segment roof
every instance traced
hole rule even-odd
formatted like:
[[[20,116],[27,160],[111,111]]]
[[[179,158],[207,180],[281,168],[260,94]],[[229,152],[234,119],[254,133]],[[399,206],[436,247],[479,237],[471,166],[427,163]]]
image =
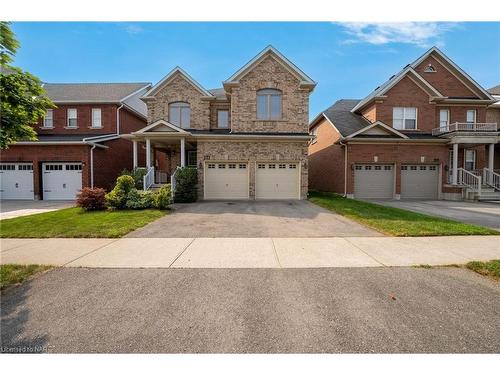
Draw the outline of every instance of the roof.
[[[144,82],[136,83],[44,83],[43,87],[51,100],[56,103],[72,102],[76,103],[83,102],[118,103],[132,94],[150,85],[150,83]]]
[[[369,121],[360,115],[351,112],[352,108],[357,105],[360,101],[359,99],[340,99],[324,111],[322,113],[335,127],[341,134],[344,137],[348,136],[370,125]]]
[[[497,85],[487,90],[491,95],[500,95],[500,85]]]
[[[207,91],[211,94],[216,97],[217,100],[227,100],[227,96],[226,92],[224,88],[217,88],[213,89],[208,89]]]
[[[33,142],[75,142],[80,142],[87,138],[97,138],[95,134],[72,134],[64,135],[58,134],[50,135],[44,134],[42,135],[38,135],[38,140]],[[104,138],[110,136],[114,136],[117,134],[100,134],[98,138]]]

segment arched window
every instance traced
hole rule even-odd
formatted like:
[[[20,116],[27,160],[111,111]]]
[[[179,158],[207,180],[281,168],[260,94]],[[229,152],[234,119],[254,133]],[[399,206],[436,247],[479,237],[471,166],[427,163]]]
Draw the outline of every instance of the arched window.
[[[257,119],[266,120],[276,120],[282,118],[282,95],[281,91],[274,89],[263,89],[258,91],[257,92]]]
[[[169,104],[169,109],[168,114],[170,123],[177,126],[181,128],[190,128],[190,114],[191,112],[189,103],[183,102],[175,102]]]

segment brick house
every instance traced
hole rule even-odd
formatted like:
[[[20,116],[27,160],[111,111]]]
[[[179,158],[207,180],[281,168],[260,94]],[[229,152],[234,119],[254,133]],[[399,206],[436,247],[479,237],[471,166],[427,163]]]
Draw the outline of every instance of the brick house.
[[[499,155],[494,153],[498,143],[498,118],[493,116],[492,107],[496,100],[441,51],[434,47],[393,76],[362,100],[341,99],[318,115],[310,124],[310,131],[314,138],[309,147],[309,187],[317,190],[337,192],[349,197],[381,199],[450,199],[475,198],[484,199],[498,197],[499,183],[498,175],[492,173]]]
[[[496,101],[496,102],[489,106],[488,106],[486,114],[486,123],[497,123],[500,131],[500,85],[491,88],[487,90],[492,96]],[[495,145],[494,158],[494,169],[496,173],[500,173],[500,141]]]
[[[139,98],[152,86],[148,83],[107,83],[59,84],[45,83],[44,88],[48,96],[57,106],[35,125],[38,136],[38,141],[18,142],[0,153],[0,198],[5,199],[42,199],[47,200],[74,199],[77,192],[84,186],[102,187],[108,190],[112,187],[119,173],[125,168],[132,169],[132,146],[130,142],[121,138],[121,134],[135,131],[145,126],[147,117],[146,106]],[[141,151],[141,159],[145,159],[145,152]]]
[[[308,132],[309,95],[316,85],[308,76],[270,45],[261,52],[223,83],[223,87],[209,90],[203,87],[178,66],[140,98],[147,104],[148,122],[146,127],[122,136],[133,142],[135,166],[148,168],[147,187],[170,180],[178,166],[191,166],[198,169],[199,199],[303,199],[307,197],[308,187],[308,173],[307,150],[311,137]],[[136,152],[142,146],[146,148],[146,164],[139,163]]]

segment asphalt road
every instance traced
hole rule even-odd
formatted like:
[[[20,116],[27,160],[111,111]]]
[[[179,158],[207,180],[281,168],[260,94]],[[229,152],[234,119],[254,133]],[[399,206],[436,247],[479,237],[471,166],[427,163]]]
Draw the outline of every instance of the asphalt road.
[[[51,271],[21,286],[7,290],[1,298],[1,336],[3,349],[39,346],[51,352],[145,352],[190,353],[305,352],[319,353],[374,352],[500,352],[500,284],[464,269],[382,268],[277,269],[64,269]]]

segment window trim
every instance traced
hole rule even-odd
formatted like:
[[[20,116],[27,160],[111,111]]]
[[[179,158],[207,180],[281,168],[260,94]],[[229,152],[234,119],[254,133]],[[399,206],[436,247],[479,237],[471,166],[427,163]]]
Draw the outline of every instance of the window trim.
[[[476,169],[477,159],[477,154],[476,150],[472,149],[464,149],[463,163],[463,167],[464,169],[469,171],[473,171]],[[473,162],[472,160],[473,166],[473,168],[469,170],[466,168],[467,160],[467,154],[468,152],[472,152],[473,156]]]
[[[53,122],[53,118],[54,114],[53,113],[53,109],[47,109],[46,114],[43,119],[42,126],[42,128],[47,129],[53,129],[54,127]],[[51,114],[50,118],[51,124],[52,125],[48,126],[46,124],[47,117],[47,114],[51,113],[49,114]]]
[[[218,109],[217,112],[217,128],[220,129],[228,129],[230,128],[229,121],[229,110],[227,109]],[[225,127],[221,127],[219,121],[220,117],[219,116],[220,112],[226,112],[227,114],[227,122]]]
[[[186,161],[186,165],[192,167],[196,167],[197,165],[197,151],[195,150],[187,150]],[[188,156],[193,154],[194,152],[194,159],[195,163],[193,164],[190,163],[190,156]]]
[[[448,127],[450,124],[450,110],[448,109],[440,109],[439,112],[439,127]],[[441,112],[443,112],[446,111],[447,113],[447,123],[443,125],[440,123],[442,122],[441,117]]]
[[[397,107],[393,107],[392,126],[393,128],[397,130],[408,131],[414,131],[419,130],[418,127],[418,107]],[[407,118],[406,117],[406,109],[415,109],[415,128],[413,128],[409,129],[405,128],[406,124],[405,122]],[[398,128],[394,126],[394,119],[395,121],[394,111],[396,108],[400,108],[403,109],[403,119],[402,117],[403,123],[403,128]],[[413,120],[412,118],[408,118],[409,120]]]
[[[475,109],[467,109],[466,111],[466,115],[465,122],[469,124],[473,124],[477,123],[477,110]],[[469,112],[473,112],[474,114],[474,120],[471,122],[470,123],[467,119],[467,116]]]
[[[78,127],[78,112],[76,108],[68,108],[66,113],[67,117],[66,128],[71,129],[77,129]],[[70,119],[75,119],[76,121],[76,125],[74,126],[70,126]],[[74,118],[70,118],[70,112],[74,110],[75,116]]]
[[[179,101],[174,101],[176,102],[172,102],[168,103],[168,122],[182,129],[190,129],[191,123],[191,107],[189,102]],[[171,108],[177,108],[179,111],[179,119],[180,123],[175,125],[172,121],[171,114],[172,113]],[[183,126],[182,115],[182,108],[188,108],[189,110],[189,122],[187,126]]]
[[[103,127],[102,124],[102,109],[97,107],[93,107],[95,108],[91,108],[91,128],[95,129],[99,129]],[[97,126],[94,125],[94,112],[97,111],[99,112],[99,125]]]
[[[283,119],[283,93],[281,90],[273,88],[263,88],[265,89],[260,89],[256,91],[256,116],[257,120],[266,121],[279,121]],[[280,109],[280,116],[275,118],[271,117],[271,96],[275,96],[279,97]],[[259,117],[259,96],[266,97],[266,117]],[[266,93],[261,93],[265,91],[274,91],[274,93],[270,92]]]

